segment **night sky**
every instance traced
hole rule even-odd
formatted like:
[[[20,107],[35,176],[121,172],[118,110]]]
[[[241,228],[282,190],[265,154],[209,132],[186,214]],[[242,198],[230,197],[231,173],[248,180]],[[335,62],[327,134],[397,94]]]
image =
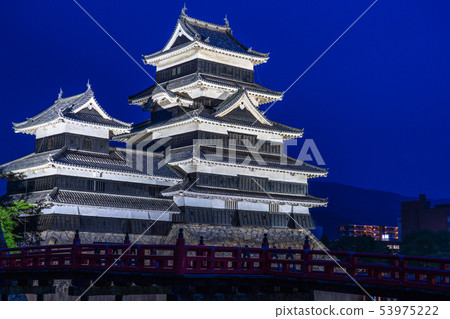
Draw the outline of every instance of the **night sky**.
[[[390,191],[413,196],[424,192],[431,198],[449,198],[450,118],[450,0],[380,0],[266,115],[273,120],[305,129],[305,137],[314,139],[329,169],[329,177],[325,180],[361,187]],[[137,123],[148,118],[149,114],[141,111],[140,107],[127,104],[127,96],[137,93],[153,84],[151,79],[108,38],[73,1],[0,1],[0,86],[2,114],[0,118],[3,147],[0,156],[1,164],[28,154],[34,150],[33,137],[13,132],[11,122],[20,122],[39,113],[53,103],[61,86],[65,97],[83,92],[89,79],[99,102],[111,115],[125,121]],[[284,91],[374,0],[211,1],[187,1],[188,16],[223,25],[223,18],[227,13],[234,36],[246,45],[261,52],[271,52],[268,63],[256,67],[255,81],[271,89]],[[78,1],[141,64],[141,56],[163,49],[174,28],[184,1]],[[155,67],[144,66],[152,75]]]

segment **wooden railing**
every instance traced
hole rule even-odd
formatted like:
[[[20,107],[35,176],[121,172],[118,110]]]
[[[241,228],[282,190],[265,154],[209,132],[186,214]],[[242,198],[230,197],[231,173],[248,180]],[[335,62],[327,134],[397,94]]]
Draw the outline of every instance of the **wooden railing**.
[[[6,249],[0,250],[0,272],[31,270],[71,269],[76,270],[104,270],[112,264],[111,271],[150,273],[164,273],[176,275],[192,274],[203,275],[265,275],[303,278],[317,280],[351,282],[350,275],[362,284],[392,285],[431,290],[450,291],[450,272],[448,268],[450,259],[333,251],[328,252],[305,249],[270,249],[267,242],[260,248],[236,247],[219,247],[201,245],[193,246],[186,246],[183,238],[178,238],[175,245],[134,245],[130,248],[130,244],[81,244],[77,238],[72,245],[41,246]]]

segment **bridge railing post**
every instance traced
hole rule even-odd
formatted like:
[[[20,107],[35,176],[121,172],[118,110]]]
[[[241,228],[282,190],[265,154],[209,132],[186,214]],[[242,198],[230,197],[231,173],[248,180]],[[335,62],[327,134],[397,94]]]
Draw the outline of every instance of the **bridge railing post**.
[[[52,251],[49,246],[45,246],[44,251],[44,255],[43,266],[46,267],[52,266],[52,260],[51,255]],[[64,262],[61,263],[61,260],[59,259],[57,259],[57,264],[59,265],[63,264]]]
[[[441,282],[445,284],[449,284],[450,280],[450,276],[442,276],[441,278]],[[447,271],[448,269],[448,264],[446,263],[441,263],[440,266],[440,270],[443,271]]]
[[[263,272],[265,274],[269,273],[271,270],[271,259],[267,250],[269,249],[269,245],[268,236],[267,234],[264,234],[263,241],[261,246],[262,250],[261,252],[261,256],[260,256],[262,261],[261,262],[260,268]]]
[[[307,275],[308,274],[311,272],[310,265],[313,256],[310,252],[310,249],[309,236],[305,236],[303,247],[304,255],[302,267],[303,272]]]
[[[312,259],[312,254],[311,254],[309,249],[305,249],[303,252],[303,258],[302,269],[305,275],[308,275],[310,272],[310,262]]]
[[[407,262],[404,258],[404,256],[399,256],[399,279],[401,283],[403,283],[407,282]]]
[[[357,258],[354,253],[355,252],[350,252],[349,255],[348,259],[349,267],[347,270],[348,273],[353,277],[355,277],[357,274],[357,262],[358,262]]]
[[[185,240],[183,234],[183,230],[184,229],[180,228],[174,252],[174,266],[175,274],[179,275],[183,275],[185,272],[185,261],[186,255]]]
[[[80,231],[76,230],[75,235],[73,240],[71,262],[73,270],[74,269],[79,267],[80,265],[80,258],[81,260],[80,251],[81,253],[80,247],[79,247],[81,243],[80,239],[79,232]]]

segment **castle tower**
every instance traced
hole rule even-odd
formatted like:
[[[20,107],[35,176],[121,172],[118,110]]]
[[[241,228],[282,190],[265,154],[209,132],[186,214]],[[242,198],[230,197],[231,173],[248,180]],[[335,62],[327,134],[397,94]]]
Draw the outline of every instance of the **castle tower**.
[[[127,142],[128,147],[140,152],[160,152],[165,154],[166,163],[183,176],[183,181],[163,191],[163,196],[173,199],[181,211],[172,215],[172,221],[181,224],[192,234],[204,236],[206,241],[215,244],[253,244],[252,233],[259,243],[264,232],[272,232],[279,246],[296,246],[298,237],[314,227],[309,211],[311,207],[326,206],[326,200],[308,195],[308,179],[327,176],[327,170],[301,162],[284,154],[283,142],[290,139],[301,138],[304,131],[271,121],[260,111],[260,105],[282,99],[282,94],[254,83],[254,67],[268,61],[268,54],[258,52],[240,43],[234,36],[227,20],[225,25],[214,24],[188,17],[183,10],[172,35],[162,50],[143,57],[145,64],[156,66],[156,83],[140,93],[129,97],[129,102],[151,113],[150,119],[133,127],[131,132],[119,135],[115,139]],[[216,232],[227,234],[221,238]]]
[[[14,124],[15,132],[35,135],[35,152],[18,160],[0,166],[0,176],[8,179],[7,194],[1,197],[1,205],[9,205],[22,199],[27,202],[45,204],[38,228],[45,243],[60,243],[71,242],[74,230],[80,230],[82,235],[87,242],[97,241],[122,242],[124,232],[140,234],[167,209],[169,213],[162,217],[156,226],[152,228],[152,234],[163,235],[170,230],[170,214],[179,211],[171,199],[161,197],[161,190],[180,182],[180,176],[169,167],[155,168],[150,175],[129,167],[124,150],[114,148],[109,145],[111,137],[129,132],[132,125],[111,117],[99,104],[89,83],[86,92],[63,99],[61,92],[52,106],[35,116],[21,123]],[[148,158],[148,162],[157,162],[157,158]]]

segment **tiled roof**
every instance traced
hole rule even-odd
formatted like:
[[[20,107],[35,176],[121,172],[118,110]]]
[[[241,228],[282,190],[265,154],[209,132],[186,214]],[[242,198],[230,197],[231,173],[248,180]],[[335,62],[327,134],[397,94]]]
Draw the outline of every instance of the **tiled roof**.
[[[49,190],[46,190],[48,191],[42,191],[30,193],[12,194],[6,194],[0,197],[0,205],[3,206],[7,206],[11,205],[15,202],[19,202],[20,200],[24,200],[25,202],[32,203],[37,203],[44,202],[46,199],[47,195],[48,195],[53,191]]]
[[[58,190],[55,196],[52,196],[52,202],[57,203],[93,206],[108,207],[123,208],[145,210],[180,212],[179,208],[174,204],[172,200],[166,199],[152,198],[106,194],[86,192],[62,190]]]
[[[136,103],[133,101],[138,101],[144,99],[150,100],[154,94],[158,93],[163,91],[162,87],[169,91],[188,85],[192,84],[198,81],[202,81],[217,85],[230,87],[236,89],[246,89],[247,91],[276,96],[282,96],[282,92],[275,91],[261,86],[255,83],[246,82],[233,80],[217,76],[210,75],[202,73],[194,73],[175,79],[160,83],[160,85],[155,84],[143,91],[132,96],[129,96],[129,103]]]
[[[251,120],[254,122],[258,121],[271,126],[271,122],[265,117],[264,113],[260,111],[258,106],[254,104],[248,95],[246,89],[239,89],[236,93],[225,100],[216,107],[215,108],[216,111],[212,114],[215,116],[219,116],[225,112],[230,108],[237,107],[236,103],[241,97],[245,96],[251,108],[255,114],[252,114]],[[238,119],[243,119],[239,116],[237,116]]]
[[[6,174],[15,171],[23,169],[35,167],[49,163],[49,159],[54,155],[60,151],[60,150],[47,151],[49,152],[37,153],[38,154],[33,153],[26,156],[0,166],[0,174]]]
[[[282,96],[283,93],[266,88],[258,84],[249,82],[238,81],[220,77],[218,76],[206,74],[201,74],[202,79],[208,82],[221,85],[226,85],[232,87],[239,88],[243,88],[249,91],[254,91],[259,93],[272,95],[277,96]]]
[[[8,194],[0,197],[0,205],[10,205],[21,200],[31,203],[37,203],[44,202],[65,204],[91,206],[108,207],[145,210],[161,211],[180,212],[179,208],[169,199],[165,199],[145,197],[129,196],[110,194],[87,192],[64,190],[56,188],[52,190],[42,191],[38,192],[18,194]]]
[[[241,165],[245,165],[263,168],[269,168],[302,172],[314,174],[325,175],[327,174],[327,169],[317,167],[295,159],[288,156],[282,156],[274,154],[267,154],[257,153],[263,160],[263,162],[257,161],[250,151],[238,150],[235,151],[236,156],[230,157],[226,149],[222,151],[223,156],[217,156],[217,151],[215,147],[207,146],[201,146],[200,151],[200,158],[204,160],[226,163],[231,163]],[[171,161],[173,163],[189,159],[193,157],[193,152],[188,150],[172,156]]]
[[[219,123],[242,126],[250,128],[260,129],[270,131],[279,132],[288,135],[293,135],[297,136],[303,132],[303,129],[299,129],[291,127],[269,120],[272,125],[261,124],[258,120],[254,123],[250,123],[247,121],[239,120],[234,118],[224,117],[216,117],[213,115],[214,109],[209,109],[201,108],[203,109],[187,110],[184,112],[179,112],[182,114],[164,121],[158,121],[157,123],[153,123],[149,120],[135,125],[129,133],[119,135],[113,138],[118,140],[141,133],[148,129],[153,129],[185,121],[195,117]]]
[[[145,56],[150,58],[157,57],[169,51],[188,45],[193,42],[198,41],[206,45],[228,51],[246,55],[258,58],[268,58],[268,54],[255,51],[239,42],[232,34],[232,32],[228,25],[219,25],[199,20],[189,17],[185,14],[181,14],[178,21],[183,29],[194,41],[187,42],[183,43],[165,51],[164,50]],[[173,33],[171,38],[174,36]]]
[[[199,37],[202,42],[209,45],[230,51],[261,57],[268,57],[268,54],[257,52],[250,49],[241,43],[233,36],[230,28],[226,25],[221,27],[210,23],[192,18],[185,15],[181,15],[180,20],[193,36]]]
[[[98,125],[106,126],[123,129],[130,129],[131,124],[122,122],[109,116],[106,119],[99,115],[88,114],[84,113],[74,113],[73,111],[82,106],[90,100],[88,99],[95,98],[94,93],[90,87],[85,92],[81,94],[66,98],[58,98],[52,106],[39,114],[23,122],[14,124],[14,130],[21,130],[29,128],[52,121],[59,118],[66,118],[80,122],[91,123]],[[98,103],[97,103],[103,112],[107,114]]]
[[[147,161],[152,160],[152,166],[151,164],[152,172],[148,171],[144,172],[135,168],[135,158],[133,163],[127,163],[125,151],[112,148],[108,154],[95,153],[71,150],[67,150],[53,157],[53,162],[61,164],[91,168],[96,169],[96,168],[114,171],[127,172],[135,174],[143,174],[177,179],[179,176],[175,171],[166,165],[158,167],[163,158],[157,155],[153,156],[149,154],[142,155],[142,160],[145,161],[145,168],[148,168]]]
[[[184,181],[164,190],[161,194],[170,194],[174,192],[186,191],[192,193],[196,193],[218,195],[240,197],[261,198],[269,200],[271,199],[297,202],[321,205],[325,205],[328,201],[325,199],[316,197],[308,195],[290,195],[270,193],[270,195],[265,192],[260,192],[240,190],[228,189],[224,189],[211,187],[201,186],[196,185],[193,181],[188,182]]]
[[[141,174],[151,176],[157,176],[167,178],[179,179],[180,175],[167,165],[159,166],[163,158],[156,154],[145,154],[140,158],[144,163],[145,171],[136,169],[136,156],[133,157],[134,163],[127,163],[125,151],[111,148],[109,154],[97,153],[68,149],[64,147],[63,149],[30,155],[6,164],[0,166],[0,174],[5,174],[23,169],[35,167],[50,163],[74,166],[86,168],[108,170],[136,174]],[[151,166],[146,161],[152,161]],[[149,172],[149,166],[153,169]]]
[[[76,121],[83,122],[94,123],[99,125],[103,125],[113,127],[127,128],[131,127],[127,125],[127,126],[123,125],[116,120],[114,119],[106,119],[101,116],[93,114],[84,113],[78,112],[80,113],[72,113],[68,112],[63,116],[65,117]]]

